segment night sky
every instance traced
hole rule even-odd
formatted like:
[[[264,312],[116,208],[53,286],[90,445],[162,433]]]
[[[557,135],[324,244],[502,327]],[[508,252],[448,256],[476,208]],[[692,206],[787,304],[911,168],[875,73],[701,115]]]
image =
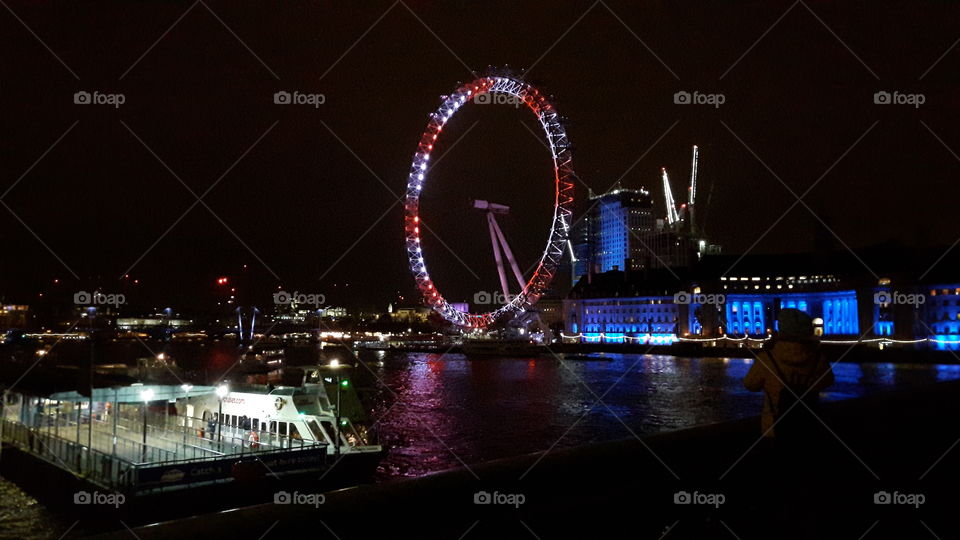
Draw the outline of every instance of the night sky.
[[[602,192],[622,177],[624,187],[647,186],[664,214],[659,167],[671,171],[676,199],[684,199],[692,143],[701,147],[699,193],[706,234],[728,252],[784,253],[813,250],[816,229],[827,227],[837,250],[893,240],[923,247],[950,246],[960,235],[956,210],[960,147],[960,46],[960,9],[945,2],[748,2],[370,2],[154,2],[9,2],[0,12],[0,171],[2,178],[0,296],[25,303],[53,287],[118,289],[125,270],[140,283],[131,292],[133,303],[202,306],[218,276],[239,276],[253,302],[266,305],[272,288],[322,293],[335,303],[383,308],[399,294],[414,299],[403,246],[402,207],[398,202],[417,141],[440,97],[493,65],[527,69],[525,78],[554,96],[574,146],[574,167],[585,185]],[[432,276],[452,302],[498,286],[484,217],[468,208],[470,199],[485,198],[514,208],[501,224],[524,268],[536,261],[545,243],[553,190],[549,157],[530,112],[503,105],[465,107],[444,131],[422,201],[423,218],[436,236],[426,233],[425,250]],[[123,106],[75,105],[72,96],[78,91],[124,94]],[[279,90],[325,94],[321,106],[273,104]],[[724,94],[723,106],[674,104],[675,91]],[[874,104],[876,91],[924,94],[922,106]],[[760,242],[756,241],[811,185],[812,190]]]

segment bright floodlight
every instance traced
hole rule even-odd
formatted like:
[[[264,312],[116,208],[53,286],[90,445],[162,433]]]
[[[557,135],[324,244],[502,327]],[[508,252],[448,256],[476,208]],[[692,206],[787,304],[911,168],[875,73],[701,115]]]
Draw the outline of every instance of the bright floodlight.
[[[154,396],[154,389],[148,388],[141,391],[140,394],[141,399],[145,402],[151,401]]]
[[[221,398],[225,397],[229,392],[229,387],[225,384],[220,384],[216,389],[216,395]]]
[[[187,384],[186,383],[181,385],[181,389],[185,392],[189,392],[193,387],[193,385]]]
[[[338,359],[333,359],[329,362],[329,366],[332,367],[339,367],[340,365],[340,363]]]

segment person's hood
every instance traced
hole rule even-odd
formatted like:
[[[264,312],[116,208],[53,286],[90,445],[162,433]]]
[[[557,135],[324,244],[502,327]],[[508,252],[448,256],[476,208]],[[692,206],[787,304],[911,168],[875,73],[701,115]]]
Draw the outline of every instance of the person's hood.
[[[770,351],[776,361],[784,365],[791,366],[798,366],[811,364],[811,357],[817,357],[817,347],[818,345],[816,341],[797,341],[777,340],[774,344]]]
[[[811,317],[806,313],[800,310],[793,308],[783,308],[779,313],[777,317],[778,327],[778,335],[786,339],[801,340],[812,338],[814,334],[814,326]]]

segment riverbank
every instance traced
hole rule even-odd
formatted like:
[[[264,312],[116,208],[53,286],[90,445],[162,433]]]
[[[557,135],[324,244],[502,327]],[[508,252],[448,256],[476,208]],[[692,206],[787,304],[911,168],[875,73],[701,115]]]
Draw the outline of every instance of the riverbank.
[[[755,417],[642,437],[498,460],[415,479],[325,493],[324,504],[266,504],[133,529],[134,534],[143,540],[173,537],[257,537],[269,531],[273,538],[309,532],[349,539],[383,534],[395,538],[482,538],[486,537],[591,538],[626,534],[641,538],[741,538],[785,538],[792,537],[860,538],[869,530],[869,538],[923,537],[933,530],[939,538],[952,538],[956,528],[952,518],[955,484],[960,477],[960,452],[950,452],[960,434],[952,420],[960,411],[960,381],[826,404],[820,414],[825,424],[820,445],[800,460],[768,460],[759,443],[759,426]],[[128,538],[130,533],[125,530],[104,538]]]
[[[656,345],[609,343],[558,343],[538,348],[532,355],[549,357],[564,354],[616,353],[629,354],[646,354],[665,355],[688,358],[698,357],[711,358],[754,358],[760,349],[755,347],[739,346],[712,346],[694,342],[677,342],[669,345]],[[911,363],[934,364],[960,364],[960,354],[954,351],[904,346],[889,346],[881,349],[874,345],[841,343],[825,343],[822,348],[829,362],[841,361],[855,363]],[[450,354],[463,354],[462,347],[458,346],[436,348],[413,347],[409,348],[391,348],[386,350],[392,352],[404,352]]]

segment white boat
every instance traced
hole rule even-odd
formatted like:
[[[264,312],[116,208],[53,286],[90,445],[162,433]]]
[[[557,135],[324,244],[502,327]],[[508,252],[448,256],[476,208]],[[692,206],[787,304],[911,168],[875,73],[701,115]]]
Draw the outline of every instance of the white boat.
[[[356,397],[348,379],[324,374],[319,370],[308,371],[301,386],[239,385],[235,388],[227,388],[218,394],[207,394],[177,400],[177,412],[189,427],[196,429],[199,436],[229,445],[259,450],[277,449],[319,444],[325,444],[329,455],[378,457],[382,452],[382,447],[369,441],[370,435],[363,425],[356,425],[352,419],[337,413],[337,404],[346,402],[348,397]]]

